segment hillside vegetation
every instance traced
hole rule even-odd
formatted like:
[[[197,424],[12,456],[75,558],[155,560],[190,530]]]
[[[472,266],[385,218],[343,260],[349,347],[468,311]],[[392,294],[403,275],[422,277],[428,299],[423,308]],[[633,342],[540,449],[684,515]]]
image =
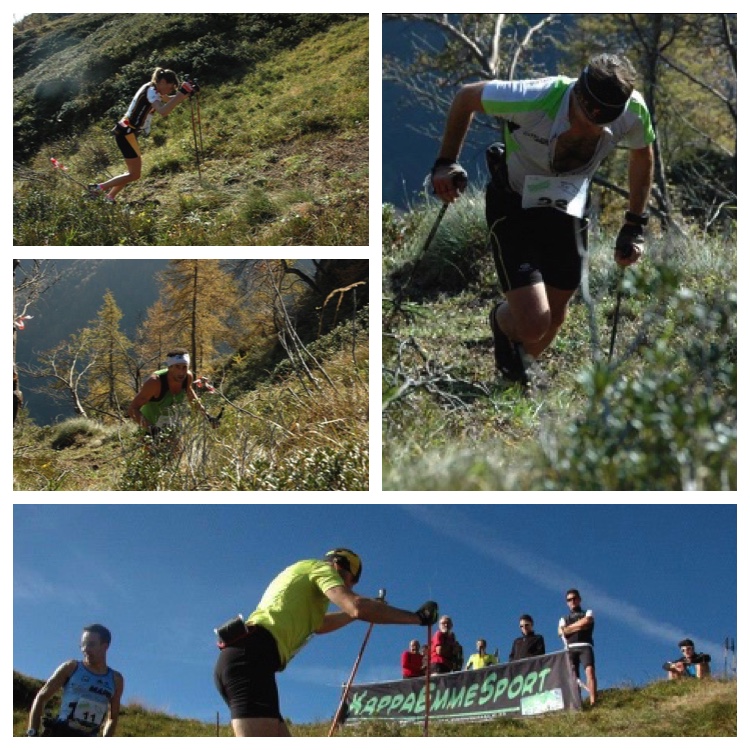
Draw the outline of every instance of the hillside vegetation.
[[[576,713],[552,714],[526,719],[508,719],[478,723],[430,722],[430,736],[471,737],[501,736],[514,737],[737,737],[737,681],[710,680],[699,681],[657,682],[643,687],[624,687],[601,691],[596,708]],[[219,725],[181,718],[150,710],[137,704],[129,705],[126,701],[118,727],[118,737],[193,737],[232,736],[224,714]],[[374,721],[339,729],[340,736],[359,737],[391,737],[422,736],[423,724],[403,725]],[[14,672],[14,736],[24,736],[32,697],[42,683]],[[330,724],[297,725],[290,722],[292,736],[326,737]]]
[[[368,241],[368,146],[369,142],[368,19],[354,14],[32,14],[14,27],[14,245],[367,245]],[[200,80],[200,94],[180,104],[166,119],[155,115],[150,138],[140,138],[143,155],[143,178],[125,188],[114,205],[86,198],[82,186],[121,174],[126,166],[109,130],[125,112],[133,95],[159,65]],[[66,173],[51,168],[51,157],[67,167]],[[195,152],[202,154],[199,171]]]
[[[486,246],[482,194],[472,191],[450,208],[427,252],[417,262],[438,210],[434,205],[420,206],[400,217],[387,204],[383,209],[384,300],[383,325],[383,489],[418,490],[736,490],[737,448],[737,334],[736,235],[661,235],[657,227],[649,233],[645,259],[621,274],[611,258],[615,235],[600,229],[591,233],[589,279],[575,296],[562,332],[533,368],[533,386],[527,393],[495,376],[488,314],[499,294],[494,266]],[[622,291],[614,354],[608,361],[618,289]]]
[[[163,272],[156,303],[145,313],[145,322],[132,342],[118,329],[121,312],[109,291],[97,318],[40,357],[41,367],[22,369],[21,388],[42,388],[74,416],[54,425],[37,427],[23,409],[14,425],[14,488],[18,490],[367,490],[369,485],[369,311],[367,305],[367,261],[320,261],[315,276],[306,276],[314,291],[280,261],[251,261],[250,272],[241,289],[236,277],[221,270],[217,261],[172,260]],[[186,402],[172,408],[176,438],[154,445],[128,416],[128,409],[147,375],[157,369],[167,350],[183,345],[200,354],[190,358],[196,378],[207,377],[214,389],[194,389],[210,416],[222,417],[216,429]],[[194,283],[201,290],[198,295],[184,293]]]

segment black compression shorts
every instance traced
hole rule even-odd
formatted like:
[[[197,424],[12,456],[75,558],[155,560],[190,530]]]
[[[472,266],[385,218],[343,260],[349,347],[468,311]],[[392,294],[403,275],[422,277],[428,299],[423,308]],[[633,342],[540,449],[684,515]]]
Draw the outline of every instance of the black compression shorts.
[[[595,665],[593,647],[589,646],[571,646],[569,649],[569,653],[571,658],[571,662],[577,676],[580,678],[580,665],[585,669],[589,666],[593,668]]]
[[[486,218],[490,232],[490,243],[501,286],[504,292],[514,289],[540,283],[562,290],[576,290],[581,282],[583,260],[580,254],[588,251],[588,218],[578,219],[553,208],[521,209],[521,196],[490,182],[486,192]]]
[[[275,675],[281,666],[276,642],[270,632],[258,626],[249,626],[250,633],[241,643],[224,648],[219,655],[214,672],[214,682],[222,697],[229,707],[232,719],[257,718],[276,718],[282,721]]]

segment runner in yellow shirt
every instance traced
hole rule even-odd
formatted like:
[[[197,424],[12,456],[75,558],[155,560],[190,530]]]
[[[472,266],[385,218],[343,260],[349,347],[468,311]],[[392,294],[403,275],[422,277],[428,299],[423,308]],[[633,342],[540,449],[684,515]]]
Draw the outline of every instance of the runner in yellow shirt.
[[[220,654],[215,667],[214,678],[217,688],[230,709],[234,736],[290,736],[281,714],[275,674],[282,671],[312,635],[330,633],[356,620],[379,624],[430,625],[437,621],[437,603],[427,602],[415,612],[392,607],[380,600],[364,598],[352,590],[362,574],[362,561],[356,553],[344,548],[337,548],[327,553],[323,558],[300,561],[283,570],[269,585],[254,612],[245,620],[238,618],[218,628]],[[341,611],[328,614],[329,603],[335,604]]]

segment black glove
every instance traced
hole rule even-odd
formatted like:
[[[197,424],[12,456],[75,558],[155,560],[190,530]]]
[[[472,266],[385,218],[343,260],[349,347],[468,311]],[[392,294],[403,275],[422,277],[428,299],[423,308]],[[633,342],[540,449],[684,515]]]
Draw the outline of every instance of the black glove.
[[[155,443],[158,439],[161,431],[160,427],[156,425],[150,424],[147,428],[147,434]]]
[[[431,176],[434,181],[436,170],[441,170],[446,176],[450,176],[454,186],[459,192],[463,192],[466,188],[468,183],[468,175],[465,169],[457,162],[451,159],[438,158],[433,165],[431,172]]]
[[[641,254],[644,248],[645,240],[642,227],[634,224],[624,223],[617,236],[615,248],[618,256],[625,259],[630,257],[637,248]]]
[[[426,601],[415,613],[420,617],[420,625],[426,626],[435,624],[438,619],[438,604],[433,601]]]

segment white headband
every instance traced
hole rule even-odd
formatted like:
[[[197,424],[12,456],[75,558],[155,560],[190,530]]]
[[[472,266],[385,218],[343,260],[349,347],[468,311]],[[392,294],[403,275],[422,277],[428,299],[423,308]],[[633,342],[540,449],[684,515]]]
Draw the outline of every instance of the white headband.
[[[166,363],[168,367],[175,365],[182,364],[186,364],[189,368],[190,362],[190,357],[188,353],[183,354],[179,354],[166,357]]]

